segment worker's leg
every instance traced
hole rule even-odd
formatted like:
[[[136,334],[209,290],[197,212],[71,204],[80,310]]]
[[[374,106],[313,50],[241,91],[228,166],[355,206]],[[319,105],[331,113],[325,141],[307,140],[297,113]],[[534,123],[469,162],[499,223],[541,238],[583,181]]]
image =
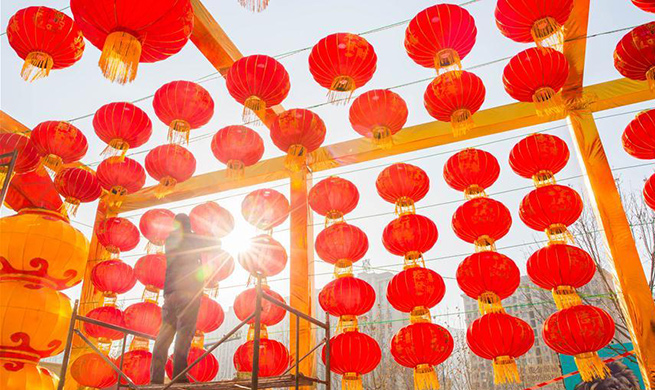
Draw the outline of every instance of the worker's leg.
[[[151,367],[151,384],[164,384],[164,371],[168,355],[168,351],[176,332],[177,322],[177,318],[176,311],[177,311],[175,295],[171,294],[170,296],[165,296],[165,300],[162,309],[162,324],[154,346]]]
[[[200,294],[193,296],[189,296],[184,305],[179,308],[177,327],[177,334],[175,342],[174,359],[173,365],[174,367],[173,372],[175,376],[184,370],[188,364],[187,362],[188,354],[195,331],[198,313],[201,301]]]

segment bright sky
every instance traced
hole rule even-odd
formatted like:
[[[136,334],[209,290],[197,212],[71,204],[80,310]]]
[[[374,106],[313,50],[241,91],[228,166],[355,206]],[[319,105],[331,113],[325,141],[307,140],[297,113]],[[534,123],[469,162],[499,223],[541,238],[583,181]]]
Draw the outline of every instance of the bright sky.
[[[95,135],[91,122],[94,111],[108,102],[140,100],[136,104],[147,112],[154,124],[153,138],[133,156],[142,163],[147,150],[166,142],[167,127],[155,117],[150,96],[162,85],[173,80],[205,80],[201,83],[211,94],[216,104],[215,114],[210,123],[191,135],[202,138],[188,145],[198,160],[197,174],[224,168],[211,154],[208,141],[217,130],[227,125],[241,123],[242,107],[228,95],[223,78],[215,75],[215,70],[191,42],[178,54],[162,62],[140,65],[136,81],[124,86],[111,83],[103,78],[97,64],[100,52],[88,42],[82,59],[71,68],[53,71],[47,79],[26,83],[18,76],[23,62],[16,56],[4,35],[0,39],[1,94],[0,108],[30,128],[45,120],[70,120],[85,133],[89,141],[89,151],[83,161],[93,166],[100,161],[99,153],[106,147]],[[375,191],[374,183],[378,173],[392,162],[407,161],[426,169],[431,179],[431,189],[427,197],[417,204],[420,213],[434,219],[440,231],[439,243],[426,255],[429,265],[447,279],[447,297],[432,313],[462,310],[462,303],[454,275],[457,265],[474,248],[455,237],[450,227],[450,218],[463,196],[447,187],[441,175],[443,164],[450,155],[465,147],[480,147],[494,154],[501,164],[500,180],[488,191],[489,195],[505,203],[511,211],[514,223],[510,233],[497,244],[499,250],[514,259],[524,271],[528,248],[520,245],[543,239],[543,234],[529,230],[521,223],[517,213],[519,201],[530,189],[531,183],[514,175],[507,162],[509,150],[523,135],[544,130],[564,138],[573,151],[570,135],[563,121],[548,124],[348,167],[315,175],[315,182],[330,174],[337,174],[354,182],[361,193],[360,206],[346,219],[367,231],[371,247],[367,256],[372,266],[387,270],[400,271],[402,259],[387,254],[380,241],[383,228],[393,217],[393,205],[383,202]],[[335,32],[359,33],[393,24],[399,25],[365,35],[378,54],[378,65],[374,78],[359,93],[372,89],[396,86],[434,76],[434,71],[415,65],[405,53],[403,43],[406,21],[434,2],[423,0],[338,0],[326,1],[272,0],[266,12],[253,14],[241,8],[236,0],[211,0],[204,3],[244,55],[257,54],[277,55],[313,46],[320,38]],[[513,102],[502,87],[502,71],[509,57],[530,46],[514,43],[500,34],[493,19],[495,0],[479,0],[465,6],[475,19],[478,30],[477,44],[463,62],[464,69],[496,61],[472,70],[485,82],[487,93],[483,109]],[[635,113],[651,106],[651,102],[595,114],[611,165],[629,188],[640,192],[644,178],[652,174],[652,168],[628,156],[620,147],[620,135]],[[638,25],[652,20],[652,16],[633,6],[629,0],[593,0],[591,4],[590,35]],[[325,101],[325,90],[312,80],[307,64],[308,49],[280,60],[290,74],[292,89],[283,104],[285,108],[307,107]],[[585,86],[621,77],[612,65],[612,53],[617,42],[627,31],[589,38]],[[255,233],[240,216],[240,203],[243,195],[254,188],[248,188],[172,205],[177,212],[190,210],[189,204],[211,199],[232,211],[237,221],[237,229],[226,241],[239,244],[239,237],[249,237]],[[325,145],[359,137],[350,127],[347,117],[348,107],[325,105],[315,109],[328,126]],[[428,80],[394,90],[409,103],[409,126],[432,121],[422,105],[423,94]],[[226,310],[247,279],[245,272],[237,267],[237,272],[222,285],[238,287],[222,289],[219,300]],[[574,157],[558,176],[559,181],[584,192],[577,161]],[[19,9],[44,2],[2,0],[0,23],[3,32],[10,17]],[[89,235],[96,203],[81,206],[74,225]],[[330,280],[331,266],[316,260],[316,284],[319,288]],[[288,297],[288,269],[271,280],[271,288]],[[257,127],[265,142],[265,159],[283,154],[271,142],[265,127]],[[123,258],[132,265],[144,251],[144,239],[139,247]],[[274,234],[288,249],[288,222]],[[67,8],[68,1],[50,0],[48,6],[59,9]],[[288,196],[288,185],[282,181],[269,184]],[[142,290],[138,284],[125,298],[138,300]],[[315,215],[315,234],[320,231],[323,219]],[[72,297],[79,295],[79,287],[66,291]],[[137,225],[139,213],[128,213]]]

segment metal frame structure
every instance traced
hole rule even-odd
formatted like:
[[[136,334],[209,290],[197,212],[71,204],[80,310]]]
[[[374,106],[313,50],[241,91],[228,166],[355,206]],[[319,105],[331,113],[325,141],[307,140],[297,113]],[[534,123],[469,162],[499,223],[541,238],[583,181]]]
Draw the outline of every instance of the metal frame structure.
[[[15,166],[16,161],[18,156],[18,150],[15,149],[14,151],[0,155],[0,161],[4,161],[5,158],[10,158],[9,162],[0,163],[0,167],[7,167],[6,175],[2,183],[2,187],[0,187],[0,205],[3,203],[10,185],[11,179],[14,172]]]

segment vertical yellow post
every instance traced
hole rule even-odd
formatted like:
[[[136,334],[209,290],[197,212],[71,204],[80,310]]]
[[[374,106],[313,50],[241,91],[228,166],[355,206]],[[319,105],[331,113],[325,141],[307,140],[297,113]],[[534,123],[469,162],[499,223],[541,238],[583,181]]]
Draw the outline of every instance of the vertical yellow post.
[[[308,192],[312,184],[312,175],[304,168],[301,172],[291,173],[290,192],[291,206],[290,231],[290,305],[296,309],[308,315],[314,315],[314,307],[312,299],[314,290],[313,234],[312,215],[308,202]],[[314,339],[311,324],[301,319],[298,330],[293,315],[290,319],[290,352],[295,359],[296,351],[295,333],[299,331],[298,354],[300,358],[307,354],[314,345]],[[305,375],[315,377],[315,357],[311,356],[305,359],[300,365],[300,372]]]
[[[655,307],[630,227],[593,117],[591,112],[585,109],[572,110],[568,117],[569,127],[576,144],[577,154],[581,160],[587,186],[591,191],[596,214],[601,223],[617,276],[620,290],[618,294],[626,318],[646,389],[655,389]]]

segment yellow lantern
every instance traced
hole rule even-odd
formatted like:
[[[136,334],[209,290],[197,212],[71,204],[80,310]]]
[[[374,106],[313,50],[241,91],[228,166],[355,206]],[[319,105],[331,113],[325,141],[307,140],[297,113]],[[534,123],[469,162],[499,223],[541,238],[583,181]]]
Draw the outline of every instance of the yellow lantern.
[[[0,360],[0,389],[7,390],[56,390],[59,378],[49,370],[35,364],[28,363],[28,364],[9,362],[10,361]]]
[[[17,215],[0,218],[0,281],[11,280],[23,280],[61,290],[74,286],[80,282],[84,274],[89,246],[88,240],[82,233],[70,225],[67,220],[58,213],[42,209],[23,209]]]

